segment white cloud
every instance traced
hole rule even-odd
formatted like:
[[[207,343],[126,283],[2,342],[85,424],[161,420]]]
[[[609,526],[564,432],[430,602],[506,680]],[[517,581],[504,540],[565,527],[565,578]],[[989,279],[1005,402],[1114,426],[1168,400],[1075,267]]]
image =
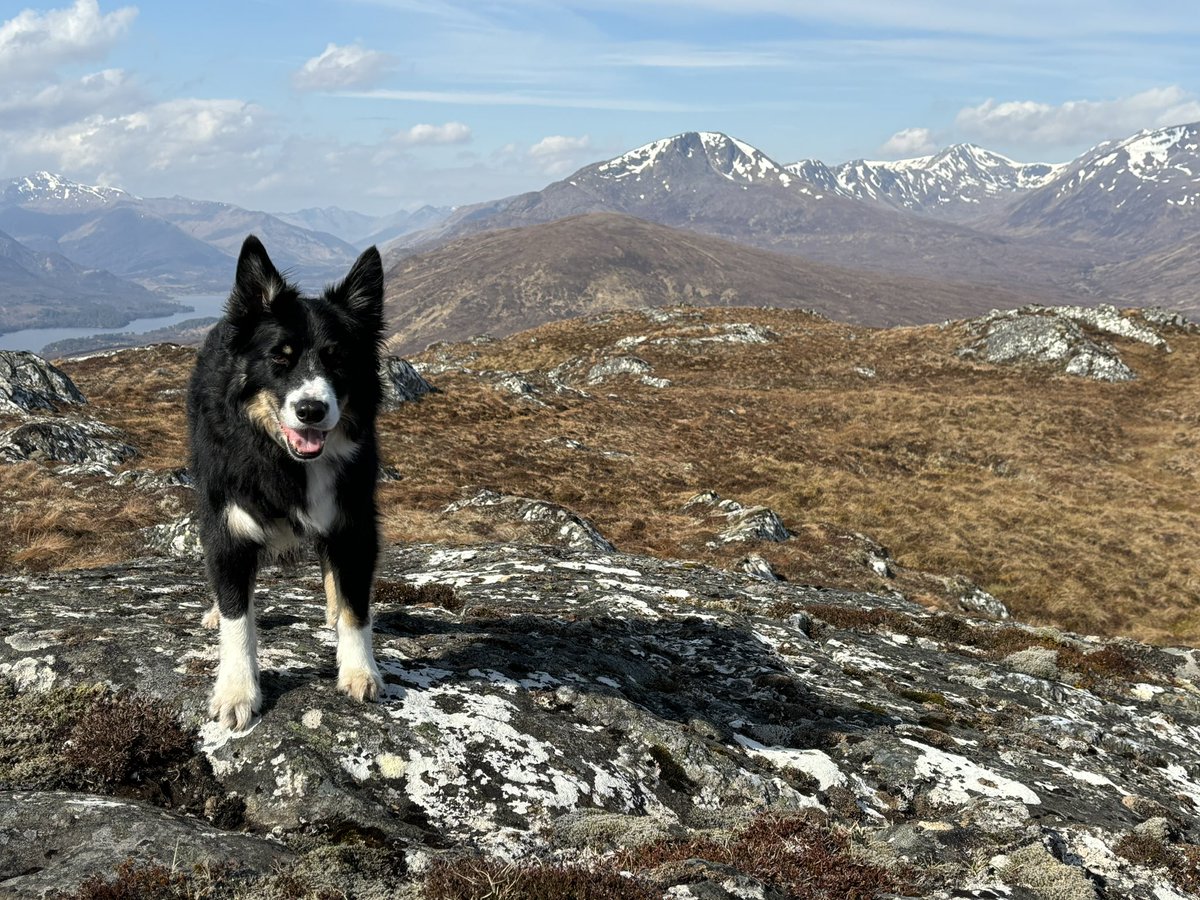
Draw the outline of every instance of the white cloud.
[[[41,12],[27,9],[0,24],[0,72],[10,78],[46,75],[62,64],[100,58],[128,29],[138,11],[133,7],[124,7],[107,14],[101,14],[96,0],[77,0],[72,7]]]
[[[322,53],[306,61],[292,76],[292,83],[297,90],[308,91],[340,90],[358,87],[366,87],[376,83],[395,65],[395,58],[389,54],[365,48],[358,44],[339,46],[330,42]]]
[[[417,124],[406,130],[397,133],[392,137],[392,141],[403,146],[459,144],[469,142],[472,136],[471,128],[464,123],[453,121],[441,125],[427,124]]]
[[[206,170],[236,167],[257,156],[266,141],[263,109],[239,100],[177,99],[154,104],[142,110],[116,115],[92,115],[60,127],[8,133],[8,168],[27,167],[51,168],[79,175],[101,175],[116,183],[136,181],[145,171]]]
[[[910,127],[894,133],[881,147],[880,152],[887,157],[903,158],[927,155],[934,152],[937,146],[930,129],[921,127]]]
[[[592,150],[590,135],[574,136],[552,135],[543,138],[529,148],[528,155],[539,167],[544,174],[554,176],[566,174],[578,168],[586,161],[584,157]]]
[[[10,129],[35,125],[53,126],[69,122],[84,116],[127,107],[140,101],[139,92],[132,78],[123,70],[109,69],[87,75],[78,79],[41,86],[26,87],[19,84],[11,86],[5,94],[0,95],[0,129]]]
[[[1055,105],[1030,100],[997,102],[993,99],[959,111],[954,124],[970,139],[1049,146],[1066,146],[1121,136],[1145,128],[1200,121],[1200,99],[1176,85],[1166,87],[1150,89],[1128,97],[1111,100],[1074,100]]]

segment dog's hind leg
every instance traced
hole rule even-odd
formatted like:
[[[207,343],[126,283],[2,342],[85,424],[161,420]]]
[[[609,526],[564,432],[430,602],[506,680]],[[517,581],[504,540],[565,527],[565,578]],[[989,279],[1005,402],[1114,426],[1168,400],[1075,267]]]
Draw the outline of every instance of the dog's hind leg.
[[[258,557],[258,547],[242,541],[218,547],[207,547],[209,575],[216,593],[219,618],[219,668],[209,707],[210,715],[227,727],[242,731],[261,707],[253,593]]]
[[[369,701],[377,699],[383,686],[373,653],[370,595],[377,552],[377,535],[373,517],[368,517],[370,523],[326,537],[324,551],[327,593],[332,586],[332,598],[327,595],[327,612],[336,608],[337,634],[338,686],[339,690],[356,700]]]

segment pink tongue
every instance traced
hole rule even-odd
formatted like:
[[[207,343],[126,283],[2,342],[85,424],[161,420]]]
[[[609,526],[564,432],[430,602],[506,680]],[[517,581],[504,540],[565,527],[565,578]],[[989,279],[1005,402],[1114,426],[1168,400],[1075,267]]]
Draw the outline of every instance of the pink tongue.
[[[283,426],[284,433],[294,450],[303,455],[314,454],[322,449],[325,439],[325,433],[316,428],[307,428],[298,430]]]

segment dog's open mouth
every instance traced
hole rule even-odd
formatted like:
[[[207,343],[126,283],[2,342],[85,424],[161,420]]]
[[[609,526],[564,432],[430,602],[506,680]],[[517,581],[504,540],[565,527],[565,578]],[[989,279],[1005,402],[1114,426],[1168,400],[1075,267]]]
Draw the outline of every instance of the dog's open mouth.
[[[281,423],[281,429],[290,452],[299,459],[314,459],[322,454],[326,438],[326,432],[316,428],[293,429]]]

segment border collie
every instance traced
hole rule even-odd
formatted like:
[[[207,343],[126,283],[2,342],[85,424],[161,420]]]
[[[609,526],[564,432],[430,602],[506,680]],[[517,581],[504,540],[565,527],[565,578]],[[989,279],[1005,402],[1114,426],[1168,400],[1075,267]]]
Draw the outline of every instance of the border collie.
[[[200,534],[215,603],[204,619],[205,627],[219,627],[219,667],[209,709],[211,716],[232,729],[243,730],[261,707],[253,589],[259,564],[308,540],[315,544],[323,572],[328,624],[337,630],[338,689],[357,700],[375,700],[383,686],[373,655],[369,602],[378,548],[375,490],[378,465],[375,420],[380,399],[379,358],[382,334],[383,272],[379,252],[372,246],[356,260],[345,279],[316,298],[305,297],[275,269],[259,239],[251,235],[243,243],[224,316],[210,332],[199,354],[189,387],[190,465],[194,480]]]

